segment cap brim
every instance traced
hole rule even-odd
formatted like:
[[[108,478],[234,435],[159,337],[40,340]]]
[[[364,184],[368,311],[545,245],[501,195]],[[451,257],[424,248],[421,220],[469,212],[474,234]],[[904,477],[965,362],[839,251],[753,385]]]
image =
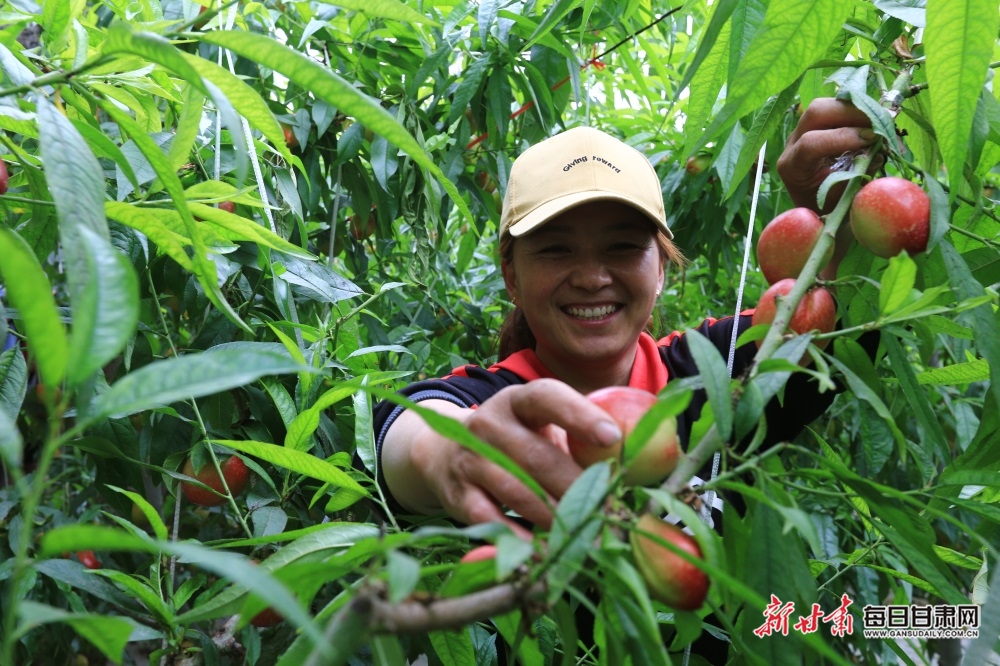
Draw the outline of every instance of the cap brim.
[[[512,236],[517,237],[524,235],[541,226],[555,217],[577,206],[594,201],[616,201],[627,205],[643,213],[660,230],[666,235],[668,239],[673,239],[673,234],[658,211],[654,211],[644,206],[637,204],[634,200],[612,192],[602,191],[591,191],[570,194],[544,203],[537,207],[513,225],[509,226],[507,230]]]

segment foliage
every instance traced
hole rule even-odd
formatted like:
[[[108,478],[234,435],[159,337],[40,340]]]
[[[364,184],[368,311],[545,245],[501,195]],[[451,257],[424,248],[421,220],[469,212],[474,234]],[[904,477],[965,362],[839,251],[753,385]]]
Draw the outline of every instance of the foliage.
[[[0,580],[0,663],[63,663],[79,655],[119,662],[202,655],[206,663],[400,662],[424,652],[435,663],[488,663],[514,654],[523,663],[668,663],[699,635],[721,636],[741,660],[778,663],[910,661],[896,642],[817,633],[757,638],[754,633],[770,596],[831,611],[849,593],[857,622],[866,603],[984,603],[982,637],[969,645],[966,663],[984,663],[1000,630],[996,567],[1000,493],[1000,327],[995,286],[1000,281],[994,168],[1000,160],[1000,106],[991,83],[1000,15],[989,0],[719,0],[672,8],[661,2],[241,1],[145,0],[10,1],[0,8],[0,155],[11,175],[0,203],[1,339],[10,338],[0,357]],[[710,404],[690,446],[763,434],[762,406],[796,370],[844,388],[827,414],[796,440],[767,450],[726,447],[715,488],[738,500],[727,509],[724,541],[706,526],[668,488],[626,490],[606,463],[589,468],[559,504],[555,527],[528,545],[497,526],[460,527],[397,515],[376,486],[370,404],[406,382],[492,359],[494,334],[505,311],[495,249],[499,201],[513,157],[563,126],[591,124],[618,134],[650,156],[659,174],[675,239],[693,263],[670,274],[655,319],[662,330],[684,329],[757,299],[765,283],[755,269],[740,288],[745,233],[792,206],[772,167],[799,114],[816,96],[846,97],[869,115],[887,153],[886,172],[921,182],[933,201],[929,252],[883,260],[854,247],[835,281],[842,327],[810,371],[793,364],[810,338],[767,337],[754,375],[730,381],[722,364],[697,350],[701,379],[667,389],[660,415],[679,413],[693,389],[707,388]],[[636,511],[648,503],[677,513],[696,531],[712,583],[708,604],[699,612],[674,612],[650,599],[626,546]],[[213,464],[235,452],[255,476],[248,493],[209,510],[177,501],[186,458]],[[441,600],[455,601],[453,623],[429,631],[400,618]],[[432,424],[522,476],[522,472],[446,418]],[[826,227],[834,232],[871,156],[831,180],[853,179]],[[457,563],[472,542],[500,545],[496,562]],[[248,622],[268,604],[287,621],[261,630]],[[763,181],[752,226],[753,168],[765,143]],[[692,154],[708,155],[712,167],[693,175],[683,165]],[[879,350],[870,359],[857,338],[874,330]],[[892,88],[905,98],[898,116],[887,110]],[[91,570],[74,554],[90,550],[103,568]],[[815,276],[822,243],[801,277]]]

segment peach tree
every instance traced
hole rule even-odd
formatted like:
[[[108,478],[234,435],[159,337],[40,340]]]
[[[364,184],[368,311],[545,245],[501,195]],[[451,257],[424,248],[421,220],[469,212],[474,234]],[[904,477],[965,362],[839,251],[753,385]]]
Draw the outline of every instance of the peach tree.
[[[1000,155],[1000,108],[994,83],[1000,14],[989,0],[717,0],[710,4],[373,0],[10,0],[0,8],[0,585],[0,663],[406,663],[424,654],[431,664],[709,663],[703,641],[744,662],[938,660],[985,664],[1000,632],[997,556],[1000,489],[1000,352],[997,171]],[[819,96],[847,99],[870,118],[877,148],[840,157],[818,191],[824,229],[768,327],[747,332],[761,347],[751,372],[730,378],[724,358],[691,338],[699,377],[671,383],[623,447],[624,467],[640,456],[646,438],[702,391],[708,402],[676,467],[662,483],[628,486],[616,461],[592,464],[558,503],[554,525],[525,542],[500,525],[465,526],[397,513],[378,484],[371,417],[374,400],[402,401],[394,389],[467,363],[490,364],[504,305],[496,252],[498,203],[512,160],[527,146],[569,125],[592,124],[620,136],[648,154],[661,179],[670,224],[691,265],[671,269],[652,322],[663,335],[754,305],[767,286],[749,248],[769,220],[794,207],[775,170],[777,158],[804,109]],[[916,183],[931,201],[926,251],[882,257],[854,244],[832,280],[816,277],[860,187],[887,175]],[[864,606],[974,605],[981,609],[980,638],[906,643],[863,636]],[[759,443],[782,427],[764,416],[793,373],[806,373],[837,398],[808,430],[768,448]],[[797,301],[818,282],[835,291],[839,325],[830,332],[782,335]],[[670,552],[683,581],[710,581],[704,603],[667,606],[677,581],[650,580],[650,552]],[[423,410],[432,427],[496,462],[544,497],[532,477],[456,423]],[[183,471],[218,467],[232,455],[250,471],[248,488],[209,487]],[[652,513],[682,518],[699,548],[687,551],[647,527]],[[697,509],[716,493],[726,497],[725,538],[702,521]],[[718,452],[720,470],[695,493],[689,479]],[[496,545],[495,557],[462,562],[463,554],[483,543]],[[182,483],[219,502],[207,507],[186,501]],[[808,631],[810,607],[839,618]],[[793,629],[774,630],[775,598]]]

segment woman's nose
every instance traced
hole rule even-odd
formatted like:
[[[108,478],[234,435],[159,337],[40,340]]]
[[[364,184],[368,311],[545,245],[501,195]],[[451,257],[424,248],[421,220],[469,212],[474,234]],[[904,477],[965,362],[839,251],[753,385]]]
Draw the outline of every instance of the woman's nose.
[[[612,276],[606,264],[600,260],[594,259],[585,259],[580,262],[573,271],[571,275],[570,282],[572,286],[590,291],[596,291],[612,283]]]

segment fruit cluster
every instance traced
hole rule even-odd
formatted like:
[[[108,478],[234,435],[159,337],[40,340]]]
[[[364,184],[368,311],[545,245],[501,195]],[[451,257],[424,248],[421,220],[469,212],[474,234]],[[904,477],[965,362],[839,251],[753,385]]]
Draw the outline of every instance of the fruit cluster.
[[[929,237],[930,202],[927,195],[918,185],[899,177],[886,177],[873,180],[864,186],[853,199],[850,214],[850,226],[859,244],[880,257],[890,258],[905,250],[910,256],[925,251]],[[763,230],[757,244],[758,264],[770,286],[761,298],[752,319],[753,325],[770,324],[774,318],[778,299],[789,293],[821,236],[825,225],[816,213],[806,208],[794,208],[775,217]],[[832,331],[836,320],[836,305],[831,294],[824,287],[816,287],[807,292],[792,315],[787,329],[799,334],[814,330],[824,333]],[[833,251],[832,243],[822,259],[823,266],[830,261]],[[825,346],[826,340],[818,345]]]
[[[684,610],[695,610],[703,604],[710,581],[703,571],[662,543],[666,542],[698,559],[702,557],[701,549],[693,538],[678,528],[650,514],[645,514],[639,520],[635,530],[630,533],[633,555],[653,597],[673,607]],[[653,485],[665,479],[675,467],[680,454],[676,417],[670,416],[661,421],[641,450],[625,471],[624,480],[627,485]],[[657,399],[653,394],[632,387],[614,386],[593,391],[587,397],[614,418],[626,439]],[[611,447],[600,447],[569,437],[568,442],[570,453],[582,468],[606,459],[621,459],[622,443]],[[489,551],[476,549],[466,555],[470,562],[475,552],[477,558],[493,556]]]

